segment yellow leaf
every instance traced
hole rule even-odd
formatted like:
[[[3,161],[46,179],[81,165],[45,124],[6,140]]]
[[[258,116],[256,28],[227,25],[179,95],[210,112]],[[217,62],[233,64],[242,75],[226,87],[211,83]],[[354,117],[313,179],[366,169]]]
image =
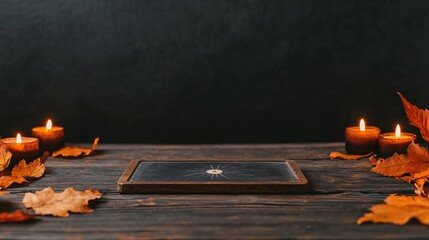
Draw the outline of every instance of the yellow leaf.
[[[373,154],[372,152],[364,155],[356,155],[346,154],[339,152],[331,152],[330,154],[330,158],[331,160],[335,159],[352,160],[357,160],[359,159],[368,157],[372,155]]]
[[[381,223],[391,223],[399,225],[403,225],[407,223],[414,218],[418,220],[421,224],[429,225],[429,199],[421,196],[399,196],[392,194],[385,199],[385,204],[379,204],[374,206],[370,208],[371,213],[367,213],[356,221],[359,225],[366,222]]]
[[[72,188],[68,188],[62,192],[56,193],[53,188],[50,187],[34,193],[26,193],[23,199],[23,202],[26,208],[32,208],[37,214],[44,215],[51,215],[59,217],[69,217],[69,212],[78,213],[88,213],[93,211],[88,205],[88,201],[101,198],[102,194],[98,191],[91,189],[84,191],[77,191]]]
[[[89,148],[82,148],[74,146],[66,146],[57,151],[53,152],[52,155],[54,157],[80,157],[87,156],[94,152],[99,141],[99,137],[95,138],[92,148],[88,149]]]

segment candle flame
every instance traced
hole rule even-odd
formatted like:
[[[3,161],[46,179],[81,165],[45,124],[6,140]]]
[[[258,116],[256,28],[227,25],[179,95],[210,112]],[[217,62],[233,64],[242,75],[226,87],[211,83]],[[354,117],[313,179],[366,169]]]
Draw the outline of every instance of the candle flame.
[[[365,123],[364,119],[361,119],[360,122],[359,127],[360,125],[360,131],[365,131]]]
[[[16,143],[22,143],[22,140],[21,135],[22,134],[18,133],[16,139]]]
[[[401,136],[401,129],[399,124],[398,123],[396,127],[395,134],[396,138],[400,138]]]
[[[52,122],[50,119],[47,121],[46,128],[47,130],[51,130],[52,128]]]

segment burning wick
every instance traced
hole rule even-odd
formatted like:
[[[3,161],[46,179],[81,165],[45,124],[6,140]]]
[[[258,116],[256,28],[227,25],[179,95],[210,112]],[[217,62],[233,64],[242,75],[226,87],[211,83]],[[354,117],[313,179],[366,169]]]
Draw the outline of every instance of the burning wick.
[[[22,140],[21,135],[22,134],[18,133],[16,139],[16,143],[22,143]]]
[[[49,119],[47,122],[46,126],[46,130],[50,131],[52,128],[52,121]]]
[[[398,140],[401,136],[401,129],[399,124],[397,124],[395,131],[395,136]]]
[[[360,131],[365,131],[365,123],[364,119],[361,119],[360,122],[359,127],[360,125]]]

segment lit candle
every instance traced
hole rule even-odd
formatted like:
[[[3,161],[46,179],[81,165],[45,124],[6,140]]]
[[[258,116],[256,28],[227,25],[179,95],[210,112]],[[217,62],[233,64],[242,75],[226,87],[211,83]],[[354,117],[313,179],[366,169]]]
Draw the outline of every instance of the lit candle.
[[[380,133],[380,128],[373,126],[366,126],[364,119],[361,119],[358,126],[347,127],[345,130],[345,135],[346,151],[350,154],[367,154],[371,152],[375,152],[378,147],[378,141]]]
[[[9,164],[9,168],[11,168],[15,165],[21,160],[24,159],[28,162],[30,162],[34,159],[39,157],[39,141],[37,138],[27,137],[22,137],[18,132],[17,137],[12,137],[8,138],[0,139],[5,145],[8,151],[12,153],[11,163]]]
[[[63,147],[64,145],[64,128],[59,126],[53,126],[52,121],[49,119],[46,124],[46,126],[34,127],[32,130],[32,135],[33,137],[37,137],[40,141],[40,152],[42,153],[45,151],[53,152]]]
[[[395,132],[391,132],[382,134],[380,135],[379,144],[379,153],[380,157],[386,158],[387,157],[391,157],[395,153],[402,154],[407,152],[408,145],[413,141],[416,139],[416,135],[411,133],[401,132],[401,129],[399,123],[396,127]]]

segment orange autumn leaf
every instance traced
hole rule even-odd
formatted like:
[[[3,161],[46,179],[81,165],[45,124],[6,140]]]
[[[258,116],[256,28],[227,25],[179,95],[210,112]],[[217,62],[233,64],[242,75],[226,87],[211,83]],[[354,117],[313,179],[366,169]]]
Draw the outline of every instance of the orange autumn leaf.
[[[92,148],[82,148],[75,146],[66,146],[57,151],[53,152],[52,155],[54,157],[82,157],[87,156],[91,154],[95,151],[96,147],[97,146],[99,141],[99,137],[95,138]]]
[[[392,194],[385,199],[385,204],[380,204],[372,206],[370,209],[371,212],[364,215],[357,220],[357,224],[361,224],[366,222],[381,223],[391,223],[399,225],[403,225],[407,223],[414,218],[418,220],[421,224],[429,225],[429,199],[421,196],[399,196]]]
[[[25,178],[21,177],[5,176],[1,176],[0,179],[0,189],[4,189],[8,187],[14,183],[16,183],[20,184],[26,182],[28,182]]]
[[[34,216],[34,215],[26,213],[20,210],[16,210],[18,211],[11,213],[4,212],[0,213],[0,223],[11,222],[20,222],[29,220],[33,218]]]
[[[0,191],[0,195],[6,195],[10,193],[7,191]]]
[[[429,142],[429,110],[425,109],[425,110],[421,109],[407,101],[402,95],[402,94],[398,92],[398,94],[402,100],[407,117],[411,125],[415,126],[415,127],[419,128],[420,131],[422,136],[425,141]]]
[[[330,154],[330,158],[331,160],[335,159],[352,160],[357,160],[359,159],[368,157],[372,155],[373,154],[372,152],[364,155],[358,155],[346,154],[339,152],[331,152]]]
[[[27,179],[36,179],[42,177],[45,171],[45,166],[44,162],[45,162],[49,153],[45,152],[45,154],[40,158],[34,160],[27,165],[26,161],[22,160],[16,165],[14,167],[11,172],[6,173],[8,174],[0,177],[0,189],[4,189],[10,186],[14,183],[20,184],[23,183],[28,183]]]
[[[9,166],[12,155],[11,152],[7,151],[6,147],[0,140],[0,172],[1,172],[7,168]]]
[[[375,161],[375,167],[371,168],[371,172],[378,173],[386,176],[393,177],[400,177],[404,175],[404,174],[408,174],[415,179],[415,175],[429,169],[429,153],[424,147],[420,147],[417,143],[412,142],[408,147],[407,154],[400,154],[402,155],[395,154],[391,157],[384,159],[380,158],[379,160]],[[371,161],[374,162],[374,160]]]
[[[33,161],[27,165],[26,160],[21,160],[17,166],[16,164],[12,170],[11,175],[13,177],[23,177],[27,179],[31,178],[34,179],[41,178],[43,175],[45,171],[45,164],[43,164],[41,158],[38,158]]]
[[[50,187],[34,193],[26,193],[23,199],[23,202],[26,208],[32,208],[37,214],[42,215],[51,215],[59,217],[69,217],[69,212],[78,213],[89,213],[94,211],[88,205],[88,201],[101,198],[102,193],[98,191],[91,189],[84,191],[78,191],[73,188],[68,188],[62,192],[56,193],[53,188]]]

